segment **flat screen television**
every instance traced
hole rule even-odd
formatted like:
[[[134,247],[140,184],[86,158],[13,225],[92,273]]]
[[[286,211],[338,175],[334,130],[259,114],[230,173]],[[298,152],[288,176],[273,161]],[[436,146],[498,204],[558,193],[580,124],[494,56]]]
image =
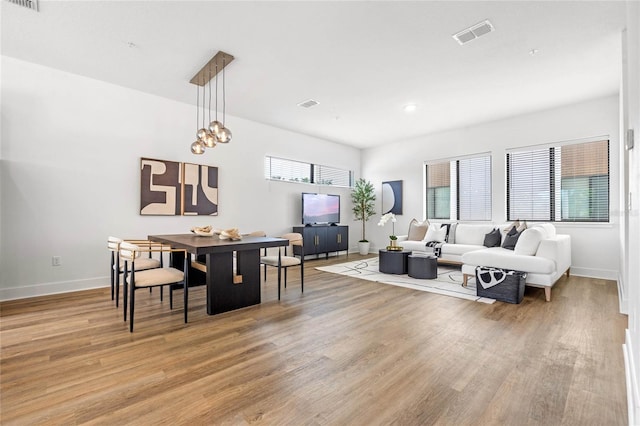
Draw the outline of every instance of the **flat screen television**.
[[[340,222],[340,196],[338,195],[307,193],[302,193],[302,225],[325,224],[336,224]]]

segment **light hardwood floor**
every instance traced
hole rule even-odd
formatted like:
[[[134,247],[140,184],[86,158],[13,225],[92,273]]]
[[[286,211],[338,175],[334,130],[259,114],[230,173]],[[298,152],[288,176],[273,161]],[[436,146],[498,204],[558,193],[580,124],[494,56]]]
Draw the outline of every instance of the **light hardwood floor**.
[[[627,417],[622,346],[627,318],[619,313],[616,285],[613,281],[564,276],[554,288],[552,302],[545,302],[543,289],[528,288],[520,305],[497,303],[490,305],[320,272],[313,267],[346,261],[344,254],[337,259],[306,261],[305,293],[300,295],[298,273],[289,273],[289,286],[278,303],[273,271],[263,289],[263,304],[216,316],[206,316],[204,287],[195,288],[190,294],[189,324],[184,324],[180,291],[176,292],[175,309],[169,312],[167,297],[161,304],[157,293],[137,292],[136,329],[132,335],[105,289],[1,303],[0,423],[4,425],[61,424],[149,425],[168,424],[370,425],[375,424],[422,425],[627,425]],[[355,253],[348,260],[360,258]]]

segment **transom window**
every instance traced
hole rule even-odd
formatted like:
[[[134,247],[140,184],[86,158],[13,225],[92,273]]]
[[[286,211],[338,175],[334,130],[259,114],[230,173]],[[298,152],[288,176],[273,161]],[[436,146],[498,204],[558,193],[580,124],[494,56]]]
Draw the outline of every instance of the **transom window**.
[[[480,221],[491,220],[492,216],[491,173],[491,157],[488,153],[481,155],[429,162],[426,165],[426,202],[427,218],[434,219]]]
[[[265,178],[271,180],[302,183],[348,187],[353,187],[353,173],[350,171],[327,166],[268,156],[265,156],[264,171],[265,169]]]
[[[609,140],[598,140],[588,142],[557,145],[534,149],[516,150],[507,153],[507,220],[514,220],[518,219],[544,221],[585,222],[609,222]]]

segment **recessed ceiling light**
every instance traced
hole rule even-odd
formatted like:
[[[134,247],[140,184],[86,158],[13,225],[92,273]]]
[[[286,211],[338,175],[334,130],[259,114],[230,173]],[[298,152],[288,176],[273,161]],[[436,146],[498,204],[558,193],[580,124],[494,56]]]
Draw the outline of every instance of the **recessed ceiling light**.
[[[410,113],[415,111],[417,107],[416,104],[408,104],[403,107],[403,108],[406,113]]]

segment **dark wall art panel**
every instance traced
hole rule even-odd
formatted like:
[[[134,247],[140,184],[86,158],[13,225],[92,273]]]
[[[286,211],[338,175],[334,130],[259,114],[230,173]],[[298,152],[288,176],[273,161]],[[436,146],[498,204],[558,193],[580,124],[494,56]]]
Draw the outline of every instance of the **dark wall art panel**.
[[[182,163],[177,162],[145,158],[141,158],[140,169],[141,167],[140,212],[141,215],[181,215],[181,199],[182,197],[181,188]]]
[[[183,215],[218,215],[218,168],[204,165],[200,165],[188,163],[183,163],[184,176],[183,183]]]
[[[398,215],[402,215],[402,193],[403,191],[402,186],[403,180],[399,180],[397,181],[392,181],[382,182],[382,214],[391,213]]]

